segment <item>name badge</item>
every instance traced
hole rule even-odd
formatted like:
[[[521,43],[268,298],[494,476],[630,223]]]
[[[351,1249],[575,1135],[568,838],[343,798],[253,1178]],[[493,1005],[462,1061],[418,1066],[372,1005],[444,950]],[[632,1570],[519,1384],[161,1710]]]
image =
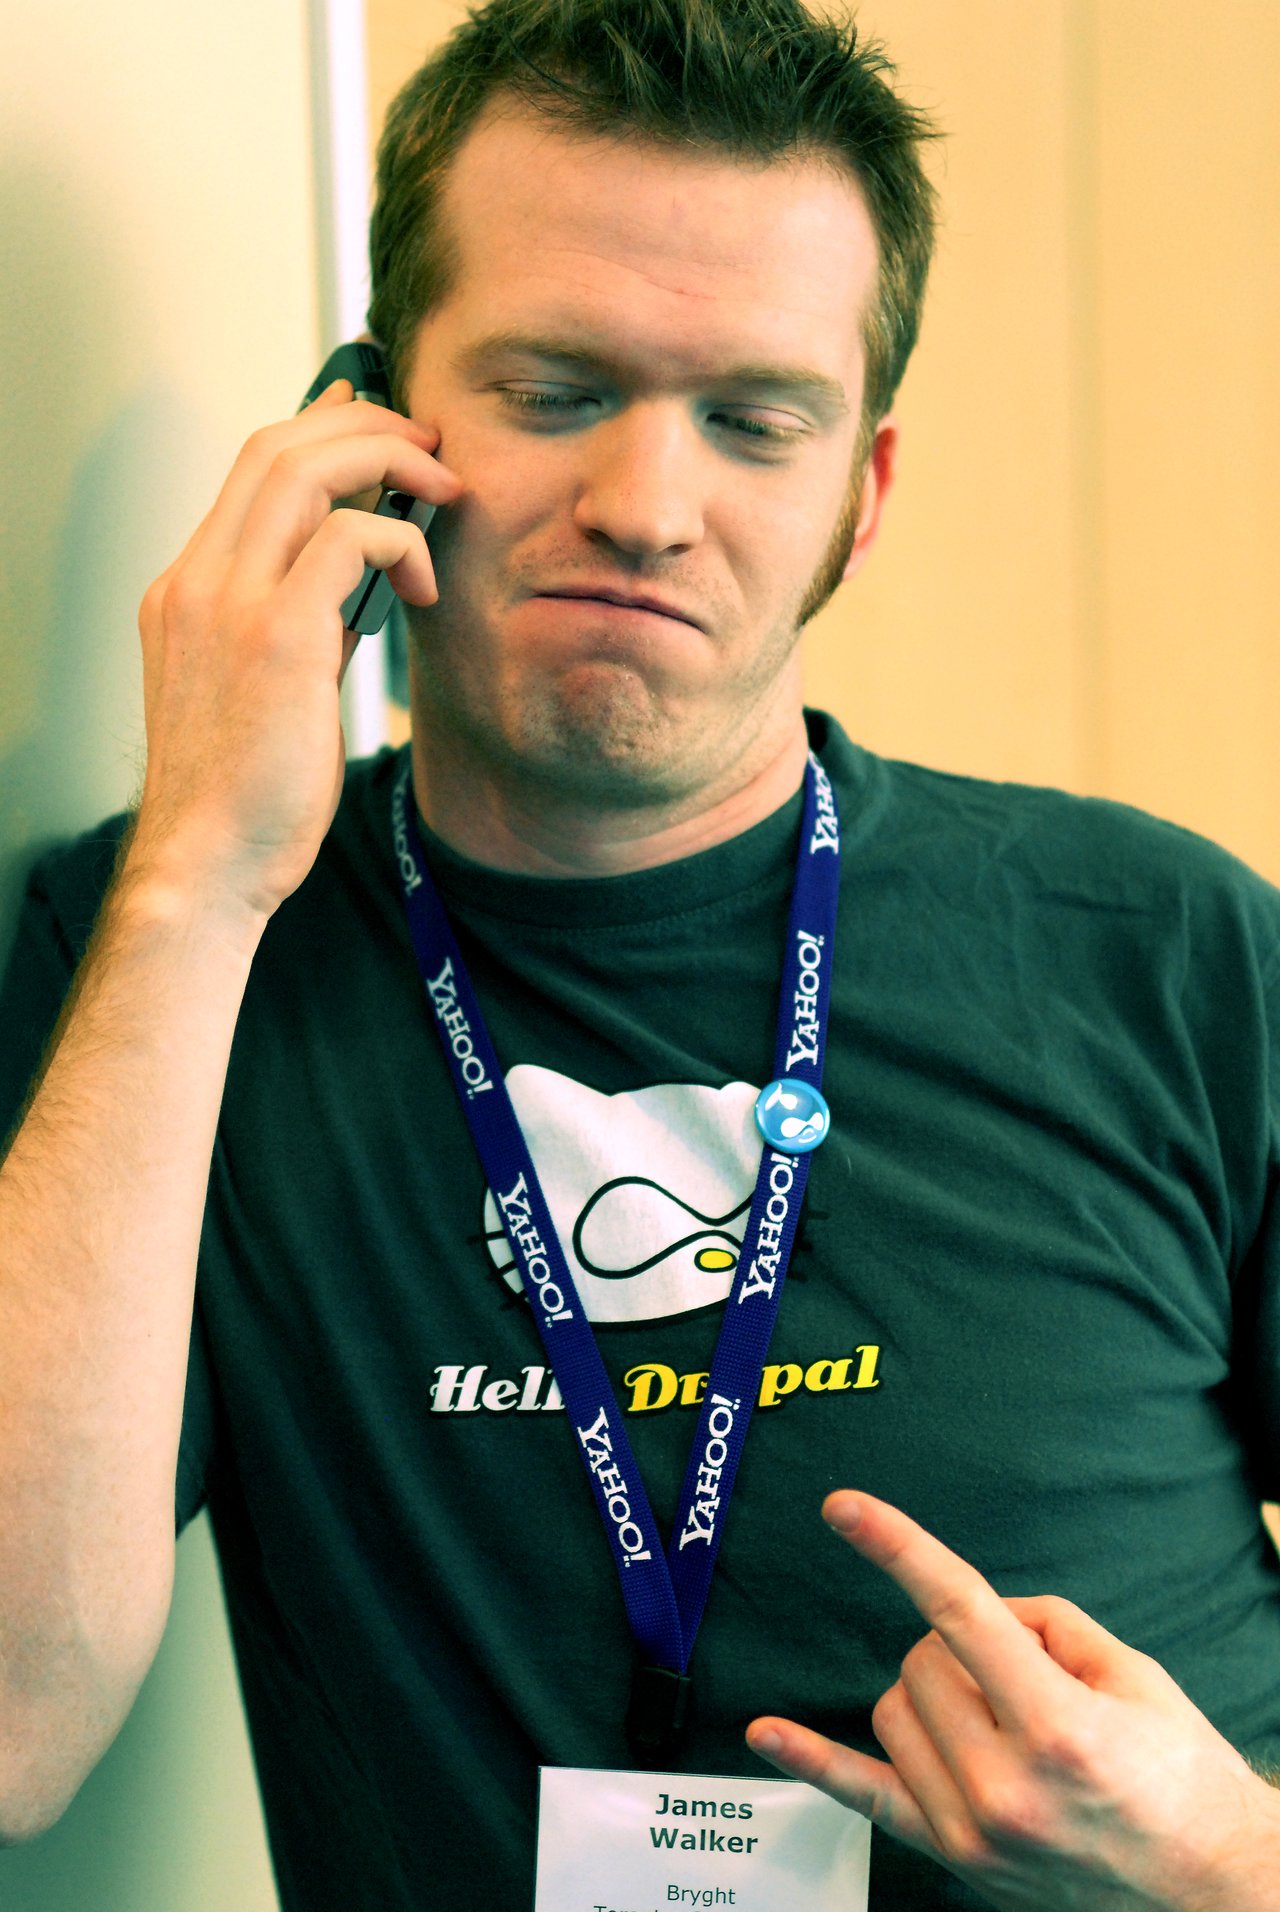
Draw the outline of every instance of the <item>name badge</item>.
[[[782,1780],[543,1767],[540,1776],[535,1912],[667,1912],[667,1908],[735,1907],[737,1912],[866,1912],[871,1822],[803,1783]]]

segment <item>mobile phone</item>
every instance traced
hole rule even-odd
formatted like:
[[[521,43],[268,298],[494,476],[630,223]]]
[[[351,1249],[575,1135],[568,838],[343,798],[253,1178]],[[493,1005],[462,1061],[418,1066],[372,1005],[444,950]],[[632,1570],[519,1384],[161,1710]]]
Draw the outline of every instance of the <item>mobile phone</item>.
[[[351,381],[355,394],[391,408],[390,382],[383,352],[373,341],[355,341],[338,346],[329,356],[304,397],[302,410],[340,377]],[[385,572],[366,566],[359,584],[342,604],[343,625],[359,634],[372,634],[382,629],[397,600]],[[425,533],[436,507],[396,488],[384,488],[374,513],[414,523]]]

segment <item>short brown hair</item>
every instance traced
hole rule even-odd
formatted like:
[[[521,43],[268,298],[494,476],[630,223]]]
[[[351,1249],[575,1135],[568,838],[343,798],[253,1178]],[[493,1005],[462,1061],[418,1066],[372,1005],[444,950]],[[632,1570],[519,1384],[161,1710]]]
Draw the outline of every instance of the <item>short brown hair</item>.
[[[926,117],[901,100],[883,77],[895,71],[879,45],[860,44],[855,23],[818,20],[797,0],[492,0],[469,14],[403,87],[389,110],[378,153],[377,194],[370,232],[372,291],[368,326],[388,354],[395,400],[402,405],[418,323],[456,284],[459,251],[440,214],[449,163],[488,102],[498,94],[513,96],[572,131],[656,142],[762,162],[792,156],[831,159],[853,175],[864,194],[879,246],[877,289],[863,323],[866,374],[859,444],[868,451],[875,424],[888,411],[917,336],[935,226],[935,195],[920,163],[919,145],[938,134]]]

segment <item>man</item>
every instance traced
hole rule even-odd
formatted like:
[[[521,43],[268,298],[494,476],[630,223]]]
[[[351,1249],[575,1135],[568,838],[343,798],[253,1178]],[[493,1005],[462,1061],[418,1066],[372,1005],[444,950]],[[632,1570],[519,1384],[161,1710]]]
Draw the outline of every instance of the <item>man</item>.
[[[1280,1587],[1257,1515],[1273,1445],[1275,894],[1220,852],[1128,811],[878,763],[800,705],[798,629],[870,552],[894,472],[893,392],[913,339],[930,227],[916,120],[886,88],[877,62],[781,0],[734,8],[497,0],[405,89],[383,140],[372,315],[405,417],[353,400],[345,384],[250,440],[208,516],[142,605],[148,764],[138,811],[38,871],[7,997],[28,1073],[104,885],[107,898],[38,1089],[0,1176],[3,1626],[0,1819],[10,1840],[51,1820],[118,1727],[164,1626],[176,1524],[209,1503],[285,1907],[526,1906],[532,1890],[537,1767],[626,1768],[635,1650],[583,1467],[592,1426],[566,1411],[535,1323],[536,1295],[526,1183],[482,1171],[466,1110],[494,1089],[450,959],[418,975],[404,907],[438,888],[659,1520],[671,1522],[727,1297],[779,1280],[780,1305],[696,1653],[690,1773],[759,1773],[755,1750],[876,1818],[872,1906],[1258,1908],[1280,1899],[1280,1798],[1249,1765],[1280,1747]],[[797,856],[826,868],[841,842],[840,920],[803,966],[831,990],[823,1086],[832,1111],[785,1284],[746,1216],[762,1153],[751,1108],[770,1077]],[[366,564],[387,569],[411,609],[413,746],[344,772],[336,690],[354,642],[339,613]],[[333,503],[384,484],[439,507],[428,534]],[[822,1541],[815,1507],[825,1506],[871,1567]],[[801,827],[802,784],[833,800]]]

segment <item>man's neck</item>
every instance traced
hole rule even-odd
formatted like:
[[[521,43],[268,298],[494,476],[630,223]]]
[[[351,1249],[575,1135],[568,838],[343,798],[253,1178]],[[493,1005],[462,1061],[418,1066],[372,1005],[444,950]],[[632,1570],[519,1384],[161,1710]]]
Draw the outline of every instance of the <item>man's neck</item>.
[[[688,857],[741,834],[785,804],[802,783],[808,746],[803,717],[799,713],[773,736],[761,738],[731,774],[716,785],[662,805],[629,808],[559,796],[540,781],[503,774],[475,761],[452,739],[415,720],[412,743],[415,796],[424,822],[453,850],[495,870],[552,877],[599,877],[637,872]]]

